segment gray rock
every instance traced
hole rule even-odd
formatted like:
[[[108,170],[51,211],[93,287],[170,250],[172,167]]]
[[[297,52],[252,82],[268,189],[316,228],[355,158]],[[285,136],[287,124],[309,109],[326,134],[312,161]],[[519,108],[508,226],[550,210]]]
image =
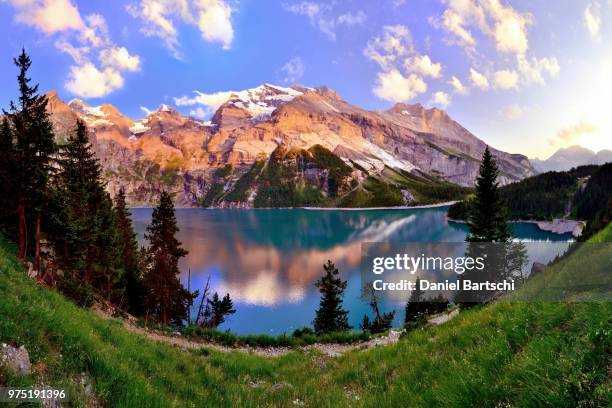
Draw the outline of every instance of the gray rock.
[[[546,267],[546,265],[538,262],[534,262],[532,266],[530,276],[534,276],[542,272]]]
[[[275,383],[275,384],[271,386],[270,391],[275,392],[277,392],[287,388],[293,388],[293,386],[292,385],[288,383],[283,381],[284,382]]]
[[[31,374],[31,365],[28,350],[23,346],[16,348],[2,343],[0,350],[0,365],[7,367],[13,371],[18,375],[23,376]]]

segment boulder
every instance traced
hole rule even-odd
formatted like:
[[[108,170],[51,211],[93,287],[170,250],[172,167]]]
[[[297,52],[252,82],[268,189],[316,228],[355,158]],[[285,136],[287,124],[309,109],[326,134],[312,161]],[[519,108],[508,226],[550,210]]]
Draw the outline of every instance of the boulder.
[[[30,375],[32,370],[28,350],[23,346],[17,348],[3,343],[0,348],[0,365],[11,369],[16,374],[20,376]]]

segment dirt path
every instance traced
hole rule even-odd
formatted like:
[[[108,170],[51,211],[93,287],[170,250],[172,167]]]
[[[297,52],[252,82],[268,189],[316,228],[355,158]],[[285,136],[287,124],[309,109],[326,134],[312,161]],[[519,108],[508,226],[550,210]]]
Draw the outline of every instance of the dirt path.
[[[126,320],[121,320],[125,328],[129,331],[143,336],[149,339],[171,345],[179,348],[183,350],[209,348],[219,351],[226,352],[238,352],[267,357],[275,357],[282,356],[297,349],[289,347],[252,347],[248,346],[232,347],[226,346],[211,342],[207,342],[192,340],[179,335],[169,335],[140,327]],[[384,336],[374,338],[364,342],[348,344],[326,343],[316,343],[311,345],[300,347],[304,350],[315,350],[325,355],[332,357],[337,357],[351,350],[364,350],[379,346],[391,344],[398,342],[403,330],[391,330],[388,334]],[[437,316],[427,321],[433,325],[438,325],[446,322],[458,315],[459,311],[456,309],[447,314]],[[95,305],[93,310],[98,315],[106,320],[117,320],[110,313]]]

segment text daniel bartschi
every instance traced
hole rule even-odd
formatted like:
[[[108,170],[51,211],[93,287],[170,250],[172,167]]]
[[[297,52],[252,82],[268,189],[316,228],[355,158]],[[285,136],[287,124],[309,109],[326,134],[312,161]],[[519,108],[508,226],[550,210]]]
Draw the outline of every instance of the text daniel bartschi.
[[[493,291],[514,291],[514,280],[505,280],[498,282],[492,282],[488,281],[482,282],[474,282],[469,280],[453,281],[446,280],[443,282],[432,282],[422,279],[419,282],[419,289],[424,291],[428,290],[445,291],[465,290],[470,291],[478,291],[482,290]],[[411,291],[416,289],[416,282],[404,279],[394,282],[385,282],[382,280],[376,280],[372,282],[373,289],[377,291],[402,291],[409,290]]]

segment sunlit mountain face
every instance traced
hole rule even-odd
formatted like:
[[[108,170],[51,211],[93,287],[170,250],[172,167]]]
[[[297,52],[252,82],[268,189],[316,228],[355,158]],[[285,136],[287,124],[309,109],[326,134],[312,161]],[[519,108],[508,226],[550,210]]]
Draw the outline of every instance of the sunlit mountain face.
[[[181,138],[190,154],[205,142],[213,125],[239,125],[245,121],[264,122],[281,106],[322,85],[330,88],[346,102],[370,112],[396,112],[398,119],[404,109],[392,110],[397,103],[442,110],[483,142],[503,152],[545,158],[562,148],[577,144],[595,151],[611,149],[612,122],[608,113],[612,55],[608,45],[612,37],[612,5],[606,0],[546,2],[483,0],[389,1],[383,14],[377,1],[332,2],[295,0],[262,2],[225,0],[199,1],[137,0],[98,2],[79,0],[37,1],[7,0],[0,3],[0,33],[6,40],[0,46],[0,106],[16,98],[15,69],[11,59],[24,47],[33,58],[32,78],[40,84],[40,92],[57,91],[57,97],[84,113],[92,127],[103,127],[115,118],[125,129],[125,146],[116,140],[112,148],[126,147],[148,131],[160,130],[157,123],[143,123],[148,116],[170,116],[169,106],[184,118],[185,131]],[[178,163],[171,148],[178,138],[170,132],[162,143],[149,137],[142,140],[144,155],[187,168],[208,157],[195,157],[193,162]],[[249,155],[251,142],[239,143],[234,156]],[[103,144],[117,135],[99,132]],[[220,146],[230,138],[218,138],[211,144]],[[412,128],[420,125],[417,117],[409,118]],[[215,115],[223,106],[225,114]]]

